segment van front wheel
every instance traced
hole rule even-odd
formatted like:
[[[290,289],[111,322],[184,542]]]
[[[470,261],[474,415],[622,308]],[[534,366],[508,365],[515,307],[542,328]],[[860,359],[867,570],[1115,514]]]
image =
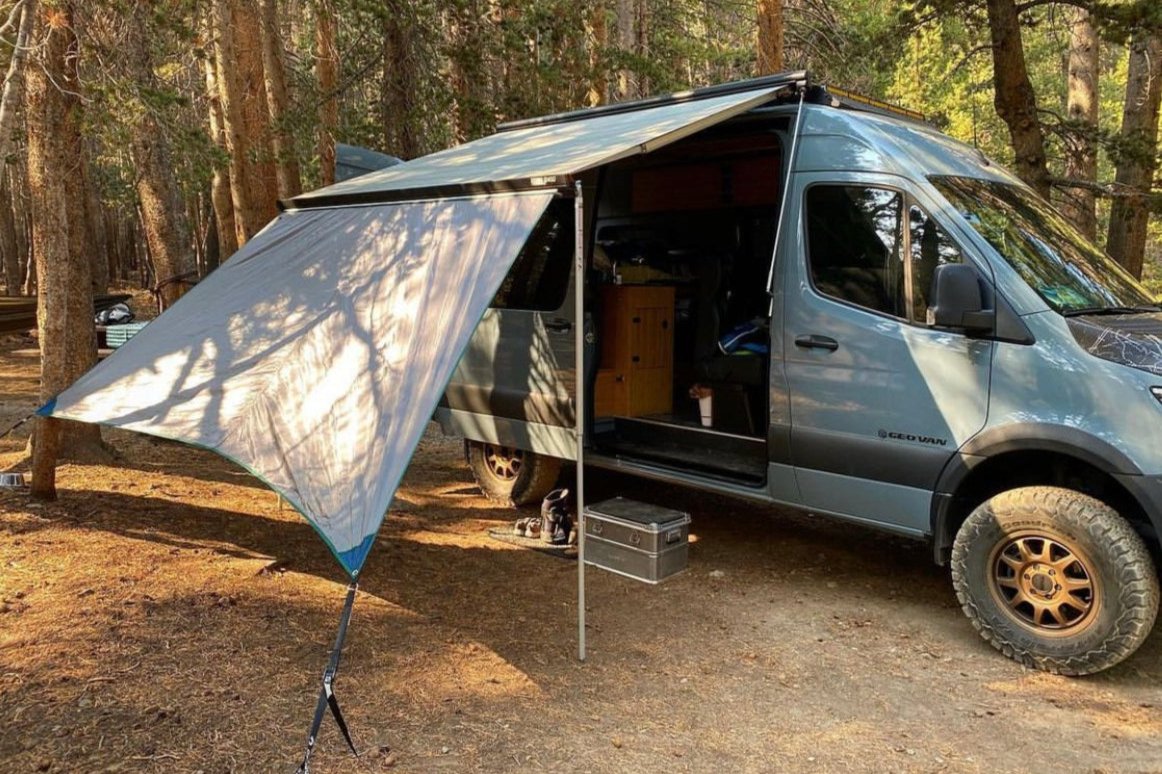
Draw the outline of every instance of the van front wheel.
[[[1114,665],[1131,655],[1149,635],[1159,606],[1159,583],[1148,549],[1129,523],[1108,505],[1079,492],[1053,487],[1025,487],[998,494],[974,510],[960,529],[954,542],[951,567],[954,587],[965,613],[984,638],[1004,654],[1030,667],[1066,675],[1092,674]]]
[[[561,460],[519,449],[475,441],[466,441],[466,456],[476,482],[485,496],[490,500],[503,505],[520,506],[539,502],[554,488],[561,469]]]

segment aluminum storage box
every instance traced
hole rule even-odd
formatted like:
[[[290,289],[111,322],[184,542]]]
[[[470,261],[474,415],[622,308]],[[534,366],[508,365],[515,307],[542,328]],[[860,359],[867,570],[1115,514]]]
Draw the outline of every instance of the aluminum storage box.
[[[585,563],[631,578],[654,584],[686,569],[688,560],[688,541],[691,519],[687,513],[618,497],[590,505],[585,510]]]

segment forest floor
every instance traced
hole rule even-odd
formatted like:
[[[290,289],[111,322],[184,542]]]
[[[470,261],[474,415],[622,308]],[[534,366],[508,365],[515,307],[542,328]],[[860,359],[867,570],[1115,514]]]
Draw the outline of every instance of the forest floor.
[[[518,512],[491,506],[474,489],[458,442],[433,431],[424,439],[365,570],[336,690],[362,756],[353,760],[329,717],[323,727],[313,771],[504,771],[637,772],[812,771],[1162,771],[1162,626],[1130,661],[1093,678],[1067,679],[1029,671],[999,655],[980,639],[960,612],[946,576],[924,546],[844,525],[598,472],[589,476],[590,498],[617,493],[691,511],[694,521],[689,571],[655,588],[591,569],[588,588],[589,660],[576,660],[576,562],[495,541],[486,530],[511,523]],[[297,764],[345,591],[339,567],[307,524],[261,484],[213,454],[128,433],[105,431],[123,459],[109,466],[64,465],[59,472],[60,502],[42,506],[13,491],[0,495],[0,768],[6,771],[292,771]],[[35,407],[37,359],[11,353],[29,342],[8,338],[0,347],[0,428]],[[21,469],[23,435],[0,441],[0,470]]]

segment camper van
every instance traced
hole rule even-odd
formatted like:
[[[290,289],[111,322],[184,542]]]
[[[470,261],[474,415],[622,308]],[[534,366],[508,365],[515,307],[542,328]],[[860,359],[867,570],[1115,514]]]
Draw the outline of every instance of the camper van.
[[[950,566],[956,593],[974,627],[997,649],[1028,666],[1076,676],[1105,669],[1131,655],[1151,631],[1159,600],[1158,566],[1162,495],[1162,311],[1143,287],[1087,241],[1043,198],[977,150],[941,134],[916,115],[820,87],[802,87],[653,150],[612,161],[578,175],[582,224],[567,187],[545,211],[475,333],[435,414],[444,431],[465,438],[467,459],[482,491],[493,500],[519,505],[537,502],[553,487],[564,460],[575,458],[576,341],[583,341],[585,464],[879,528],[930,543],[936,563]],[[630,112],[655,106],[655,101],[568,113],[500,128],[501,133],[534,126],[560,129],[610,110]],[[578,238],[583,242],[584,288],[578,286],[573,258]],[[577,320],[576,293],[583,293],[584,320]]]

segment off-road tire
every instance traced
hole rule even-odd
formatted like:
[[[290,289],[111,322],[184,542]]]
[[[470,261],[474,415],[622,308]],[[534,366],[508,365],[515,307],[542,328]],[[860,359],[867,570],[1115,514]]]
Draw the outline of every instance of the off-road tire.
[[[1064,675],[1087,675],[1106,669],[1129,657],[1149,635],[1159,607],[1159,581],[1147,546],[1126,520],[1107,504],[1079,492],[1053,487],[1026,487],[1000,493],[975,509],[958,531],[952,551],[951,572],[956,593],[966,615],[985,640],[1009,657],[1029,667]],[[1077,555],[1085,558],[1084,564],[1071,570],[1075,575],[1085,569],[1094,579],[1091,612],[1074,626],[1055,631],[1021,620],[1021,613],[997,597],[1006,592],[994,577],[1003,574],[1000,555],[1016,536],[1029,535],[1036,547],[1036,535],[1076,547]]]
[[[498,504],[517,507],[540,502],[555,486],[561,470],[562,460],[526,451],[473,441],[466,441],[466,457],[477,485],[489,500]],[[503,466],[497,465],[497,456],[519,457],[519,463],[515,469],[502,473]]]

